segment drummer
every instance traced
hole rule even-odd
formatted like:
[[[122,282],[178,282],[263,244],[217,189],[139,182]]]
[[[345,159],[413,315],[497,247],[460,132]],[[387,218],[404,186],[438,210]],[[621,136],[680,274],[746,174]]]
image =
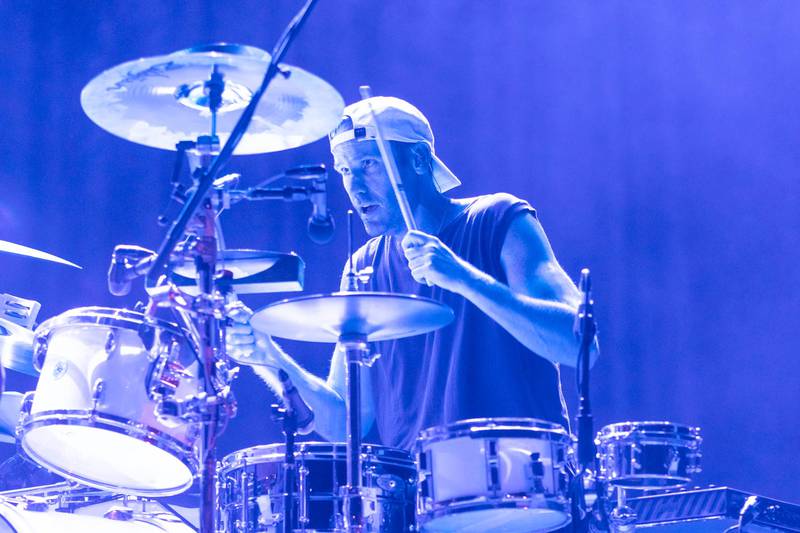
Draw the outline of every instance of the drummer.
[[[372,349],[381,356],[362,376],[362,422],[367,441],[410,450],[421,429],[465,419],[492,417],[532,417],[567,425],[566,410],[560,388],[559,365],[575,366],[579,346],[572,330],[580,293],[558,263],[532,205],[505,192],[468,198],[452,198],[443,194],[461,183],[435,154],[433,133],[427,118],[407,101],[391,97],[375,97],[346,106],[341,124],[328,136],[335,164],[353,206],[371,239],[354,254],[355,269],[374,268],[363,290],[412,294],[432,298],[450,306],[456,314],[452,324],[429,334],[399,340],[374,343]],[[235,358],[253,363],[256,371],[273,389],[281,388],[273,367],[284,368],[316,415],[315,430],[330,441],[345,441],[345,369],[343,349],[336,348],[326,380],[305,371],[270,338],[252,330],[246,322],[229,329],[228,349]],[[390,145],[419,231],[408,232],[377,145],[375,126],[368,102],[372,105],[383,135]],[[345,267],[341,289],[348,287]]]

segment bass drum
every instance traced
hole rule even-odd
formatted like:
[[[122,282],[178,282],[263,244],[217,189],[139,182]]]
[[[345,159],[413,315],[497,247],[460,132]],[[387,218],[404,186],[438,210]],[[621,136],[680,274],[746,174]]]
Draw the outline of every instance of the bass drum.
[[[271,444],[240,450],[224,458],[220,466],[219,518],[218,531],[226,533],[280,533],[282,529],[284,471],[283,466],[285,449],[282,444]],[[417,472],[412,455],[401,450],[365,444],[362,448],[362,481],[367,502],[364,532],[397,533],[415,531],[415,500],[417,480]],[[338,490],[346,484],[346,444],[304,442],[296,444],[295,531],[333,532],[340,531],[343,524],[341,518],[342,500]]]
[[[201,391],[195,352],[183,333],[176,325],[128,310],[94,307],[74,309],[46,321],[36,330],[34,340],[34,362],[41,371],[35,392],[23,402],[17,431],[22,447],[31,458],[49,470],[80,483],[114,492],[150,496],[176,494],[189,487],[197,470],[196,443],[199,427],[174,419],[162,419],[156,415],[157,394],[168,392],[179,399]]]
[[[551,531],[566,526],[571,522],[566,461],[571,439],[563,427],[546,421],[522,418],[486,418],[460,421],[450,425],[431,428],[422,432],[417,442],[420,477],[418,505],[418,518],[422,531],[433,533],[455,532],[466,533]]]

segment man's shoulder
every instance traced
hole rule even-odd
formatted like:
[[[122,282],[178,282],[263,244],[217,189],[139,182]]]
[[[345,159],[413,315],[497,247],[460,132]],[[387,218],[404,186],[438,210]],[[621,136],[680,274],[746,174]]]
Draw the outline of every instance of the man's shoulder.
[[[469,215],[473,217],[489,215],[493,215],[499,217],[511,210],[527,210],[535,214],[533,207],[526,201],[512,194],[503,192],[498,192],[469,198],[459,199],[458,202],[463,202],[466,206]]]

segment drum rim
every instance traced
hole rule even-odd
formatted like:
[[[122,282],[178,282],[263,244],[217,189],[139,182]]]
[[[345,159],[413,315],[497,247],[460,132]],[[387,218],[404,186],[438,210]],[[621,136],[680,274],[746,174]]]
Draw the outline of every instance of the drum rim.
[[[133,325],[139,326],[143,324],[165,330],[180,336],[182,332],[181,328],[175,323],[156,317],[151,317],[140,312],[122,308],[115,308],[99,306],[88,306],[70,309],[58,315],[51,317],[39,325],[35,331],[35,336],[39,337],[46,336],[57,329],[74,325],[90,325],[119,327],[125,329],[135,330],[137,328],[127,327]]]
[[[25,452],[39,464],[65,478],[99,489],[121,494],[145,496],[168,496],[182,493],[191,486],[198,471],[199,463],[193,452],[174,437],[144,424],[96,411],[84,410],[51,410],[23,415],[25,420],[21,420],[16,430],[19,442]],[[177,459],[188,469],[190,474],[189,481],[179,486],[162,489],[132,489],[93,480],[59,467],[32,450],[26,443],[25,435],[32,430],[53,425],[70,425],[96,428],[127,436],[151,445]]]
[[[493,497],[481,496],[466,499],[453,499],[431,503],[431,509],[417,512],[417,523],[421,526],[433,520],[466,512],[473,512],[492,509],[515,508],[538,510],[545,509],[563,513],[566,519],[564,523],[550,530],[542,530],[543,532],[559,529],[569,525],[572,519],[569,509],[569,502],[567,498],[559,496],[533,498],[525,496],[506,496]]]
[[[252,446],[234,451],[223,457],[219,464],[219,470],[221,474],[231,472],[246,466],[281,461],[285,457],[284,443],[279,442]],[[346,444],[342,442],[308,441],[295,443],[295,460],[337,458],[346,459]],[[402,449],[362,442],[362,462],[368,460],[370,456],[374,458],[372,462],[414,467],[416,470],[416,463],[413,454]],[[389,457],[377,457],[372,451],[373,449],[391,453]],[[317,449],[328,448],[319,452]],[[363,459],[365,455],[368,459]]]
[[[429,427],[421,431],[416,442],[418,449],[426,444],[468,436],[472,436],[478,431],[488,431],[521,430],[548,436],[548,440],[561,440],[568,444],[571,440],[570,435],[562,425],[554,422],[541,419],[525,417],[489,417],[485,418],[475,418],[460,420],[452,423]],[[502,434],[497,436],[502,439]]]
[[[677,488],[692,482],[692,478],[688,475],[684,476],[664,474],[621,474],[614,477],[606,477],[600,476],[601,479],[605,479],[609,484],[618,487],[629,489],[644,490]],[[648,483],[648,481],[656,481],[657,479],[665,483]],[[628,483],[631,481],[639,481],[642,483]],[[687,474],[692,473],[687,470]]]
[[[608,440],[632,440],[644,438],[653,439],[696,441],[701,441],[700,427],[668,421],[627,421],[610,424],[603,427],[597,435],[596,442],[599,444]]]

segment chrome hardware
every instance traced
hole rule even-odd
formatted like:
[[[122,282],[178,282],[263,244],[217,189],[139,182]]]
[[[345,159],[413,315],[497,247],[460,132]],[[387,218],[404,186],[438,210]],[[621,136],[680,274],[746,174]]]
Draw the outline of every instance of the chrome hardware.
[[[120,506],[113,506],[107,511],[103,514],[103,517],[108,519],[120,521],[131,521],[134,517],[134,510],[128,507]]]
[[[106,354],[110,357],[118,348],[118,342],[117,335],[114,329],[110,329],[107,334],[105,346],[105,350]]]
[[[36,370],[40,372],[42,370],[45,360],[51,333],[46,334],[48,335],[38,335],[34,338],[33,357],[33,365]]]

